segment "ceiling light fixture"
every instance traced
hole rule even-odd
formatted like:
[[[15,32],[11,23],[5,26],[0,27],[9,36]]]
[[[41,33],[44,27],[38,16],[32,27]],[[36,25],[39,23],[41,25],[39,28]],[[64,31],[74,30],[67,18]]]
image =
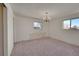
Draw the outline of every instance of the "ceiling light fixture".
[[[47,22],[45,23],[49,22],[49,19],[48,12],[46,11],[43,17],[44,22]]]

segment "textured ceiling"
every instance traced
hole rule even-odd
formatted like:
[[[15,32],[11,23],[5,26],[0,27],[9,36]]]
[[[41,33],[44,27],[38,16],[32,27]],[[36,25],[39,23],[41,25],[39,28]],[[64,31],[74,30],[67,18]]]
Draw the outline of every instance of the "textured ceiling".
[[[63,17],[71,14],[79,12],[79,3],[12,3],[11,5],[13,9],[14,12],[20,14],[24,16],[27,16],[37,18],[42,19],[42,15],[43,16],[45,11],[48,11],[50,19],[51,18],[52,19],[58,17],[62,17],[63,15]]]

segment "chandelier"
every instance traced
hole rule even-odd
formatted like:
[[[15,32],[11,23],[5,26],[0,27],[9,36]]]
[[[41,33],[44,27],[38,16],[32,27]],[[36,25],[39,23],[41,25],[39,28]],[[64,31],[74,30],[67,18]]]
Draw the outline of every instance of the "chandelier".
[[[45,23],[49,22],[49,19],[48,12],[46,11],[43,17],[44,22],[47,22]]]

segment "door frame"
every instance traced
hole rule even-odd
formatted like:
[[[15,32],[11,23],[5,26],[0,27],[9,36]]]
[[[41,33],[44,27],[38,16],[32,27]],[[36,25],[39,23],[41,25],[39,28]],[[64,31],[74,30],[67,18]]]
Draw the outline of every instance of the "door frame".
[[[7,44],[8,46],[7,41],[8,43],[7,38],[7,8],[5,4],[3,3],[2,2],[3,6],[3,54],[4,56],[8,56],[8,49],[7,46],[8,48]]]
[[[7,43],[7,28],[6,25],[7,25],[7,8],[4,3],[0,3],[2,7],[2,56],[4,56],[4,55],[7,56],[7,50],[4,49],[7,48],[7,44],[6,43]],[[6,18],[5,17],[6,17]],[[5,22],[6,21],[6,22]],[[6,32],[6,33],[5,32]],[[6,36],[6,37],[5,37]],[[5,42],[6,42],[6,43]],[[6,45],[6,46],[5,45]]]

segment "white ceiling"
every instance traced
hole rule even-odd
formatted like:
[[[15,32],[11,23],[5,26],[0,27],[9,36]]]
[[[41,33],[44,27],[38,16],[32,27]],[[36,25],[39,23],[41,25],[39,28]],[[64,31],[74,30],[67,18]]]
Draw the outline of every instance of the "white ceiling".
[[[22,15],[31,17],[40,18],[41,19],[44,14],[45,11],[48,11],[50,19],[51,18],[61,17],[64,16],[69,15],[74,13],[79,12],[79,3],[12,3],[11,5],[12,7],[14,12]]]

